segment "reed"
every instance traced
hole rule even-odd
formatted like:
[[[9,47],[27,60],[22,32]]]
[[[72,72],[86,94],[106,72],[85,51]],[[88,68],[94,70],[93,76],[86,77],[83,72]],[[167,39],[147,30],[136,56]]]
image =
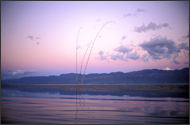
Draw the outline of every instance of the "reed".
[[[77,49],[78,45],[78,41],[79,33],[82,27],[80,27],[78,31],[76,44],[76,91],[78,89],[77,82],[77,51],[78,47]]]
[[[81,67],[80,68],[79,84],[80,84],[80,88],[79,88],[79,91],[82,98],[83,99],[82,93],[81,94],[82,84],[80,84],[81,81],[81,77],[82,76],[81,73],[82,73],[82,66],[83,66],[83,63],[87,52],[91,44],[93,42],[91,41],[88,46],[83,57],[83,56],[82,63],[81,63]],[[84,104],[83,104],[84,107]],[[81,102],[81,100],[80,101]],[[80,96],[79,96],[80,97]],[[83,100],[84,101],[84,100]],[[84,103],[84,102],[83,102]]]
[[[106,23],[105,23],[100,29],[97,34],[95,38],[91,47],[91,48],[88,58],[85,68],[84,73],[82,79],[81,86],[82,88],[82,82],[83,84],[84,77],[87,67],[91,53],[92,49],[97,38],[100,32],[106,25],[110,23],[114,23],[115,25],[115,23],[111,21]],[[89,44],[89,46],[90,46],[90,45]]]
[[[80,73],[79,82],[80,84],[82,70],[83,62],[87,52],[92,42],[93,41],[91,41],[88,46],[83,57],[80,69]]]
[[[76,120],[77,118],[78,109],[77,102],[77,97],[78,91],[77,88],[78,90],[77,79],[77,51],[78,47],[77,49],[78,45],[78,41],[79,33],[82,27],[80,27],[78,31],[76,45]]]
[[[82,61],[80,69],[79,84],[80,86],[79,91],[82,97],[81,91],[82,85],[84,78],[84,77],[87,67],[90,57],[92,50],[92,49],[97,38],[100,32],[106,25],[110,23],[115,23],[111,21],[106,23],[100,28],[100,29],[96,35],[96,36],[91,47],[91,48],[87,61],[83,75],[84,76],[81,75],[82,71],[83,62],[87,52],[92,42],[92,40],[86,50],[84,55]],[[78,39],[79,33],[82,27],[81,26],[78,32],[77,38],[76,49],[76,102],[77,100],[78,89],[77,78],[77,53]],[[81,78],[82,76],[82,80],[81,82]],[[83,105],[84,107],[84,102]],[[79,97],[80,99],[80,96]],[[81,100],[80,101],[81,103]],[[77,105],[77,102],[76,103]]]

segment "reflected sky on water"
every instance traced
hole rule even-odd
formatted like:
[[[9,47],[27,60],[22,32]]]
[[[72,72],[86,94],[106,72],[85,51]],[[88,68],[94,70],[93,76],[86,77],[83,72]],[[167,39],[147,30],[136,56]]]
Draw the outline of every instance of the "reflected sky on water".
[[[19,89],[5,88],[1,88],[1,118],[3,123],[45,123],[78,124],[87,123],[89,124],[94,123],[98,123],[100,124],[105,123],[109,123],[113,124],[122,123],[126,124],[135,123],[144,124],[153,123],[189,123],[189,98],[161,97],[151,97],[133,96],[125,95],[121,96],[113,95],[96,95],[82,94],[78,93],[78,95],[61,94],[58,92],[50,92],[46,91],[42,92],[36,91],[31,92],[29,91],[22,91]]]

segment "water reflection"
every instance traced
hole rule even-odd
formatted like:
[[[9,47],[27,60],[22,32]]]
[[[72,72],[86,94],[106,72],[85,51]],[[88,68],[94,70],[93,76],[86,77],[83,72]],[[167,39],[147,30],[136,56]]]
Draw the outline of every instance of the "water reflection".
[[[79,110],[76,115],[75,103],[75,99],[47,99],[45,98],[41,99],[37,98],[33,98],[1,97],[2,112],[3,116],[7,118],[7,120],[20,121],[21,123],[25,122],[47,123],[72,123],[75,121],[75,123],[134,123],[154,123],[152,122],[159,123],[187,123],[189,115],[188,112],[189,111],[187,102],[161,102],[157,102],[145,101],[141,101],[135,100],[137,101],[113,100],[86,100],[85,107]],[[73,114],[75,114],[75,120],[74,119]],[[178,107],[182,107],[179,110]]]
[[[82,86],[80,85],[78,86],[76,86],[76,107],[75,120],[76,120],[75,124],[77,124],[78,112],[80,111],[79,108],[81,109],[81,107],[84,107],[85,101],[84,97],[83,99],[82,90]]]
[[[62,94],[58,93],[38,92],[31,92],[21,91],[18,89],[12,89],[2,88],[1,93],[1,118],[3,123],[44,123],[67,124],[86,124],[84,123],[93,124],[101,124],[105,123],[109,124],[135,124],[150,123],[165,124],[169,123],[188,124],[189,122],[189,98],[184,98],[164,97],[166,98],[158,97],[141,97],[125,95],[125,96],[99,95],[95,95],[83,94],[79,92],[75,95]]]

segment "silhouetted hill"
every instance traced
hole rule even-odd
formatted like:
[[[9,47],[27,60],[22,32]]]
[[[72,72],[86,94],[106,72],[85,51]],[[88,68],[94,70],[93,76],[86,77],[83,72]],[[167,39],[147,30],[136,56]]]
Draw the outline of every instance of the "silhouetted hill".
[[[139,71],[135,71],[127,73],[120,72],[116,72],[97,74],[97,73],[85,75],[84,79],[83,84],[97,84],[95,83],[102,84],[119,84],[138,83],[153,83],[151,84],[158,83],[189,83],[189,68],[183,68],[185,69],[177,70],[172,70],[166,71],[168,70],[148,69]],[[75,84],[76,82],[76,75],[75,73],[71,73],[69,74],[62,74],[58,76],[41,76],[25,77],[17,79],[7,80],[1,80],[2,84]],[[78,75],[78,77],[77,77],[79,81],[81,80],[82,76]]]

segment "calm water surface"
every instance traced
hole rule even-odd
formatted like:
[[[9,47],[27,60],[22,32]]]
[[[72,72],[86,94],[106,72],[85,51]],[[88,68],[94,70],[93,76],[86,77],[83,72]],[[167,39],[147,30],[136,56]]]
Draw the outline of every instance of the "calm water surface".
[[[7,88],[1,88],[1,117],[2,123],[47,123],[70,124],[102,124],[106,123],[117,124],[128,124],[135,123],[141,124],[156,123],[160,124],[175,123],[182,123],[189,124],[189,98],[159,97],[149,97],[133,96],[125,95],[121,96],[105,95],[99,95],[77,94],[79,95],[60,94],[59,92],[41,91],[43,92],[35,91],[23,91],[19,89]]]

